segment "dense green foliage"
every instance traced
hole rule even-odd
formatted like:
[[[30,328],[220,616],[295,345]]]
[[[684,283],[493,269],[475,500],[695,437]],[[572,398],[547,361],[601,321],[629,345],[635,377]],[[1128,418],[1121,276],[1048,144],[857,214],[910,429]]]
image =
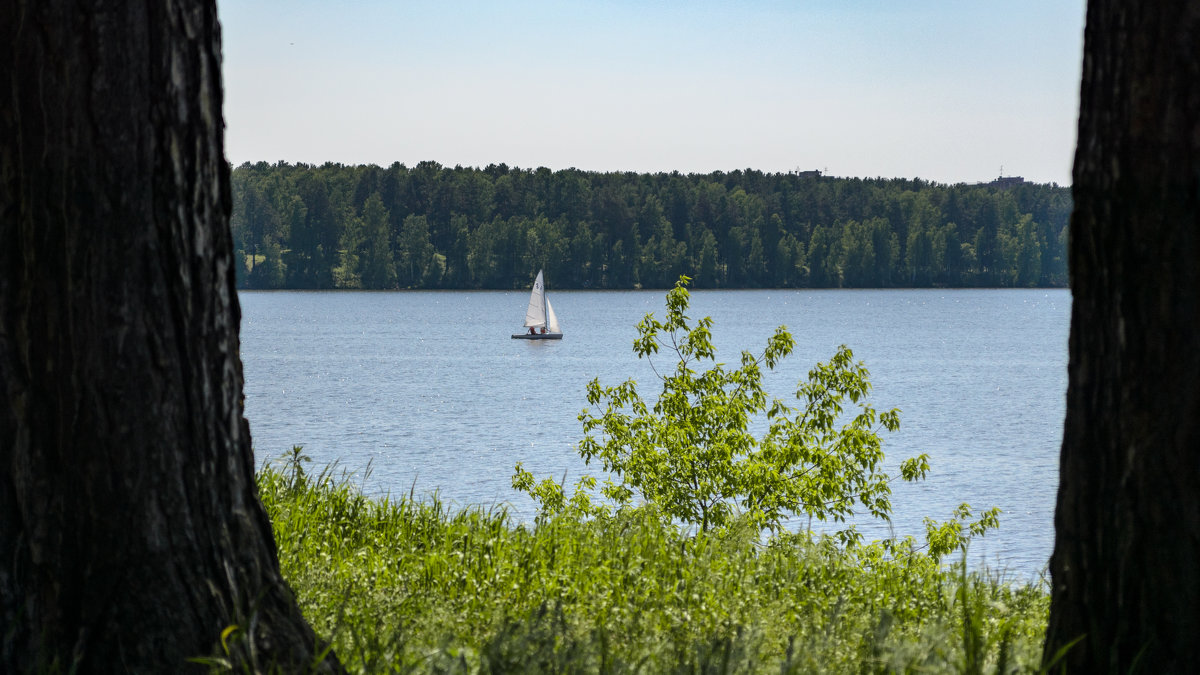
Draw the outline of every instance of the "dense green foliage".
[[[612,508],[627,509],[635,496],[657,508],[664,518],[707,531],[724,527],[739,517],[743,527],[778,532],[791,516],[820,521],[846,522],[860,512],[887,521],[891,513],[891,476],[883,469],[882,430],[895,431],[899,426],[899,409],[878,413],[867,400],[871,387],[867,368],[843,345],[828,363],[818,363],[796,390],[797,407],[768,396],[762,385],[763,368],[774,369],[794,348],[794,337],[781,325],[758,357],[743,350],[738,369],[717,362],[710,316],[690,325],[688,277],[682,276],[666,297],[667,312],[663,322],[648,313],[637,326],[634,353],[649,360],[663,350],[675,360],[674,369],[657,374],[662,388],[652,407],[646,403],[632,378],[616,386],[603,386],[595,379],[587,387],[589,407],[579,417],[585,432],[578,452],[587,463],[597,458],[607,474],[599,503],[592,499],[597,479],[584,475],[568,499],[563,485],[548,477],[540,482],[518,462],[512,486],[531,495],[544,515],[609,516]],[[986,510],[973,523],[970,505],[963,503],[949,522],[926,521],[925,554],[936,560],[957,549],[964,549],[971,538],[997,526],[999,509]],[[923,479],[929,467],[926,454],[900,461],[898,478],[908,481]],[[853,526],[834,533],[844,545],[856,545],[862,538]],[[884,550],[915,550],[914,540],[881,542]],[[758,421],[766,428],[759,439],[751,427]]]
[[[531,524],[513,523],[505,508],[451,510],[435,498],[368,498],[343,478],[303,475],[295,461],[290,468],[265,468],[258,476],[261,497],[274,526],[282,570],[317,633],[329,638],[350,672],[708,672],[719,673],[1032,672],[1038,664],[1047,608],[1045,589],[938,566],[928,555],[891,556],[875,545],[844,549],[828,538],[781,534],[764,543],[736,521],[723,530],[686,535],[646,507],[588,520],[563,513]],[[246,625],[226,630],[227,643],[235,641]]]
[[[1071,207],[1069,189],[1051,185],[942,185],[919,180],[851,179],[741,171],[683,175],[531,170],[492,165],[485,168],[449,168],[427,161],[412,167],[268,164],[264,162],[234,168],[232,226],[240,260],[239,285],[249,288],[523,288],[540,267],[554,288],[667,288],[686,271],[700,288],[1007,286],[1066,286],[1066,223]]]

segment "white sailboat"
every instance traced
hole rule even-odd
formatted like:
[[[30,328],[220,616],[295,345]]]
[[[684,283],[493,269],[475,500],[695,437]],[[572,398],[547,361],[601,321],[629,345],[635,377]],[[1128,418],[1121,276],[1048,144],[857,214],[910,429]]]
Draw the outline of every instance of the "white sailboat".
[[[553,309],[545,293],[542,270],[539,270],[533,285],[524,324],[530,330],[526,333],[512,334],[511,338],[536,340],[547,339],[562,339],[562,333]]]

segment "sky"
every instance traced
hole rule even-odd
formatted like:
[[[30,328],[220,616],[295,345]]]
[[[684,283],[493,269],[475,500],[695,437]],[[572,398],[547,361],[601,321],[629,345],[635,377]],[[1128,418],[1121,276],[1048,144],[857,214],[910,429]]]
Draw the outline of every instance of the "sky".
[[[217,0],[222,27],[227,158],[235,165],[250,161],[391,165],[424,162],[477,167],[503,163],[513,167],[613,171],[701,173],[750,169],[772,172],[818,169],[832,176],[920,178],[945,183],[988,181],[1001,174],[1069,186],[1076,131],[1085,0],[741,0],[589,0],[460,2],[455,0]]]

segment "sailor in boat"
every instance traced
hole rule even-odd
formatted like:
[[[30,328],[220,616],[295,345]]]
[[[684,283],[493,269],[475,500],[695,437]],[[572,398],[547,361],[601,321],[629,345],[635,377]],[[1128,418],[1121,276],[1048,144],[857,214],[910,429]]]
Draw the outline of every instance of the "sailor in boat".
[[[532,325],[529,329],[529,334],[532,335],[536,335],[535,327],[532,327]]]

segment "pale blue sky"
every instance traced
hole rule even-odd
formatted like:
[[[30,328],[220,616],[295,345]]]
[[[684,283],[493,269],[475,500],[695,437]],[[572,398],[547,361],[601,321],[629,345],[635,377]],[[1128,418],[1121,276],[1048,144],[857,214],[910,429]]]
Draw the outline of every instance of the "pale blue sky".
[[[702,172],[750,168],[771,171],[822,169],[835,176],[919,177],[940,182],[977,182],[1004,174],[1069,185],[1075,136],[1085,0],[936,1],[864,0],[632,1],[628,0],[484,2],[416,1],[217,0],[223,28],[227,155],[235,165],[247,161],[374,163],[436,161],[446,165],[482,166],[501,162],[525,168]]]

